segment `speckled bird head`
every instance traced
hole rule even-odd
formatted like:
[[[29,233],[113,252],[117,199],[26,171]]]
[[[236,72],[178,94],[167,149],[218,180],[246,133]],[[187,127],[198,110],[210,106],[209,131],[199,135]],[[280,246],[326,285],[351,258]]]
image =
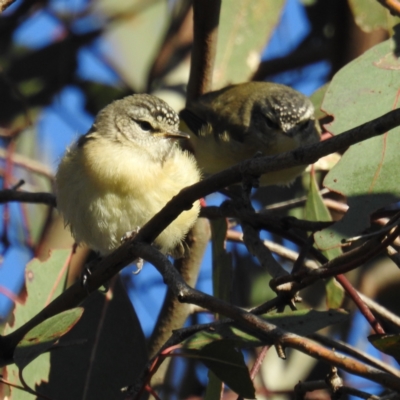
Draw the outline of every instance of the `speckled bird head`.
[[[171,139],[176,138],[188,138],[189,136],[179,131],[179,117],[175,111],[164,101],[154,96],[146,94],[135,94],[115,101],[99,112],[93,125],[91,131],[111,139],[124,145],[140,146],[152,153],[154,147],[157,153],[166,153],[174,143]]]

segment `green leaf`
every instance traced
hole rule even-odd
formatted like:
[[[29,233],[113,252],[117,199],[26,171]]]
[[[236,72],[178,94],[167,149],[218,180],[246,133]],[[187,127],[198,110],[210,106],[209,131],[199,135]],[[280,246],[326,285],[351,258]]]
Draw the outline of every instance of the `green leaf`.
[[[382,352],[389,355],[393,356],[396,360],[400,361],[400,334],[385,334],[383,335],[377,334],[368,337],[368,339],[373,346]]]
[[[305,219],[312,221],[331,221],[331,215],[322,198],[313,171],[310,175],[310,185],[306,203],[305,206]],[[338,308],[341,306],[344,299],[344,289],[336,283],[335,278],[330,278],[326,280],[325,286],[327,303],[328,308],[333,309]],[[343,253],[340,248],[333,248],[322,252],[330,261]],[[315,232],[314,237],[315,239],[321,232]]]
[[[223,391],[223,382],[211,371],[213,370],[208,370],[208,381],[205,395],[204,400],[220,400],[221,398],[221,394]]]
[[[255,399],[255,390],[252,382],[250,378],[249,372],[244,360],[243,354],[236,348],[232,342],[223,340],[225,341],[213,342],[207,345],[200,350],[199,355],[203,363],[222,381],[226,384],[234,391],[245,398]]]
[[[213,294],[218,298],[230,302],[231,298],[232,276],[232,258],[231,254],[226,252],[225,247],[225,243],[227,228],[227,223],[226,219],[217,219],[211,221],[212,239],[212,255],[213,277]]]
[[[146,88],[146,84],[150,66],[159,50],[161,44],[168,24],[168,4],[164,1],[136,0],[132,1],[118,0],[101,0],[95,2],[93,5],[96,11],[103,13],[112,20],[112,28],[106,31],[105,39],[109,42],[110,48],[110,61],[117,69],[125,84],[136,92],[143,92]]]
[[[17,345],[14,355],[15,364],[21,369],[22,369],[41,354],[48,350],[62,336],[72,329],[82,316],[84,309],[80,307],[65,311],[46,320],[29,331]]]
[[[342,310],[317,311],[313,310],[299,310],[292,312],[275,314],[263,319],[281,329],[304,336],[308,335],[333,324],[344,322],[348,319],[348,313]],[[195,334],[184,342],[185,349],[198,350],[206,346],[215,341],[228,340],[237,346],[243,348],[250,348],[265,345],[259,339],[236,328],[224,324],[222,325],[217,325],[212,332],[208,331],[202,331]]]
[[[277,314],[264,319],[284,330],[295,333],[299,335],[306,336],[330,325],[343,322],[348,319],[348,313],[343,310],[330,310],[326,311],[306,310],[301,310],[289,313]]]
[[[70,254],[70,250],[53,250],[47,260],[43,262],[35,258],[27,264],[25,272],[26,300],[24,304],[17,303],[14,312],[14,322],[12,326],[6,325],[4,335],[8,334],[23,325],[38,313],[50,302],[60,294],[61,294],[65,285],[66,273],[67,272],[66,263]],[[24,378],[29,387],[34,387],[44,381],[48,381],[50,368],[50,353],[44,353],[35,359],[33,363],[29,364],[24,371]],[[6,367],[6,371],[10,381],[16,384],[21,385],[18,375],[19,371],[17,366],[14,364]],[[18,391],[18,400],[32,399],[32,395],[24,392]]]
[[[82,399],[82,393],[86,392],[86,399],[123,399],[121,388],[135,381],[136,377],[143,371],[148,361],[145,339],[138,318],[119,277],[115,277],[110,283],[108,293],[104,295],[98,291],[93,292],[81,305],[85,311],[76,326],[60,339],[57,345],[57,351],[50,351],[51,371],[49,381],[38,387],[38,391],[52,399],[59,399],[60,390],[64,399]],[[25,369],[35,365],[36,360]]]
[[[230,84],[247,81],[254,72],[258,66],[260,61],[260,53],[265,46],[279,20],[285,1],[283,0],[275,0],[271,2],[263,0],[243,0],[241,1],[223,1],[221,7],[220,22],[219,27],[216,59],[214,73],[214,81],[216,88],[220,88]]]
[[[326,296],[326,303],[328,308],[335,309],[340,308],[343,303],[345,295],[345,293],[343,287],[338,283],[336,279],[332,277],[327,279],[325,284]],[[332,249],[335,250],[337,249]]]
[[[310,97],[310,99],[314,107],[315,111],[314,115],[317,120],[322,118],[326,116],[326,113],[321,110],[321,106],[326,92],[329,86],[329,83],[326,83],[314,92]]]
[[[332,221],[331,216],[327,208],[324,203],[321,195],[320,195],[318,186],[315,179],[315,174],[311,172],[310,177],[310,184],[307,198],[304,211],[305,215],[305,219],[312,221]]]
[[[355,20],[356,24],[365,32],[370,32],[381,28],[386,29],[388,28],[388,12],[378,1],[374,0],[349,0],[349,4]]]
[[[341,246],[341,239],[357,235],[369,226],[369,216],[372,212],[397,200],[400,196],[400,175],[393,172],[400,170],[400,159],[397,154],[400,143],[400,127],[389,132],[350,147],[333,169],[329,172],[324,181],[324,185],[332,191],[340,193],[348,198],[349,210],[342,219],[316,236],[316,243],[320,249],[329,249]],[[380,116],[399,106],[398,85],[394,84],[400,80],[400,62],[392,53],[397,41],[397,34],[395,39],[388,40],[374,47],[346,66],[335,75],[324,98],[322,109],[334,117],[334,121],[325,128],[335,135]]]

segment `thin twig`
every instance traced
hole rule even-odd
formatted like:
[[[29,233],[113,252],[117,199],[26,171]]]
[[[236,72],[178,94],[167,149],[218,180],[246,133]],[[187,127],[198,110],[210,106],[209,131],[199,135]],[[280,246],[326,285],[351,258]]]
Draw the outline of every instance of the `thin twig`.
[[[358,294],[364,303],[375,313],[381,318],[390,322],[400,328],[400,317],[390,311],[386,308],[382,306],[367,296],[366,296],[360,292],[358,292]]]
[[[389,364],[382,361],[342,341],[329,338],[317,333],[315,333],[308,335],[308,339],[309,338],[318,342],[326,346],[335,350],[351,356],[357,359],[381,370],[395,375],[399,375],[398,369],[389,365]]]
[[[28,192],[20,191],[12,189],[5,189],[0,191],[0,204],[4,203],[13,202],[44,204],[48,205],[52,207],[56,207],[56,199],[54,195],[50,193],[44,192]]]
[[[20,154],[14,152],[12,159],[14,165],[25,169],[32,172],[42,175],[47,178],[51,180],[54,178],[52,171],[45,165],[37,161]],[[3,148],[0,148],[0,158],[5,159],[7,158],[7,150]]]
[[[293,208],[301,205],[305,203],[307,199],[307,196],[303,196],[298,198],[284,201],[266,206],[265,209],[267,212],[272,210],[277,211],[275,210],[280,210],[280,211]],[[326,194],[331,193],[329,189],[324,188],[319,191],[319,195],[323,196]],[[260,211],[261,215],[264,211]]]
[[[299,253],[284,246],[278,243],[268,240],[263,240],[263,244],[272,252],[277,255],[290,261],[294,262],[299,258]],[[227,240],[228,240],[243,244],[243,234],[240,232],[232,230],[227,230]],[[304,260],[303,265],[308,268],[315,269],[320,267],[315,261],[311,260]]]
[[[275,260],[270,251],[263,243],[259,237],[258,232],[247,223],[242,222],[243,240],[249,252],[257,258],[263,268],[273,277],[288,275],[288,272],[284,270],[280,264]]]
[[[386,334],[383,328],[379,322],[372,313],[369,307],[363,302],[358,293],[351,283],[343,274],[336,276],[337,281],[342,285],[346,292],[356,305],[359,310],[369,323],[376,334]]]
[[[346,213],[349,207],[347,204],[328,198],[329,199],[323,199],[323,201],[327,208],[333,211],[340,213]]]
[[[264,346],[259,353],[251,369],[250,374],[250,378],[253,382],[260,369],[270,347],[271,346]],[[244,400],[243,396],[239,395],[237,399],[238,400]]]
[[[256,229],[263,229],[267,230],[272,229],[275,227],[285,230],[292,228],[300,229],[306,231],[310,231],[314,232],[331,226],[333,222],[321,221],[312,221],[304,220],[293,217],[281,217],[271,212],[256,212],[248,210],[239,210],[235,207],[232,207],[232,202],[225,202],[220,207],[214,206],[205,207],[201,209],[201,216],[211,219],[224,218],[237,218],[250,224]]]
[[[284,284],[293,281],[301,282],[298,285],[298,290],[308,286],[312,283],[319,279],[335,276],[347,272],[360,266],[364,263],[377,255],[385,249],[400,233],[400,228],[398,228],[389,235],[381,242],[376,239],[372,239],[364,243],[358,247],[343,254],[330,261],[327,262],[319,268],[314,270],[302,271],[294,275],[284,276],[274,279],[275,282],[271,282],[272,286]]]

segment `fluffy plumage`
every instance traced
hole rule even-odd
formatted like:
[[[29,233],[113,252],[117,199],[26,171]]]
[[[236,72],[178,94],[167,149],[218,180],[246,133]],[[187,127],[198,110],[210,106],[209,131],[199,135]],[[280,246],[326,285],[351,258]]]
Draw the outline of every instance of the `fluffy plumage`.
[[[61,161],[56,176],[57,200],[58,207],[77,242],[84,242],[91,248],[104,255],[111,252],[120,245],[120,241],[126,232],[139,228],[164,207],[166,203],[182,189],[197,182],[201,177],[193,156],[180,149],[175,139],[189,136],[178,131],[179,118],[175,112],[163,101],[153,96],[142,94],[130,96],[112,103],[103,109],[98,115],[91,129],[68,149]],[[181,247],[181,242],[198,217],[200,203],[196,202],[190,210],[185,211],[156,238],[155,243],[162,252],[177,254],[176,249]]]

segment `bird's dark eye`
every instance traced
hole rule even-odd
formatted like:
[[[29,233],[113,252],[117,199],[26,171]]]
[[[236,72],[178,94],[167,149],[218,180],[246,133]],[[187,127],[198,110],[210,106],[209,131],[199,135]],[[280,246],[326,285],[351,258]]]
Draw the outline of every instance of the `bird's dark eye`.
[[[263,115],[264,119],[265,122],[267,126],[271,129],[280,129],[280,128],[279,124],[275,123],[272,119],[265,115]]]
[[[149,122],[145,121],[139,121],[141,120],[135,122],[137,122],[137,123],[143,131],[148,131],[152,130],[153,127],[152,126]]]

